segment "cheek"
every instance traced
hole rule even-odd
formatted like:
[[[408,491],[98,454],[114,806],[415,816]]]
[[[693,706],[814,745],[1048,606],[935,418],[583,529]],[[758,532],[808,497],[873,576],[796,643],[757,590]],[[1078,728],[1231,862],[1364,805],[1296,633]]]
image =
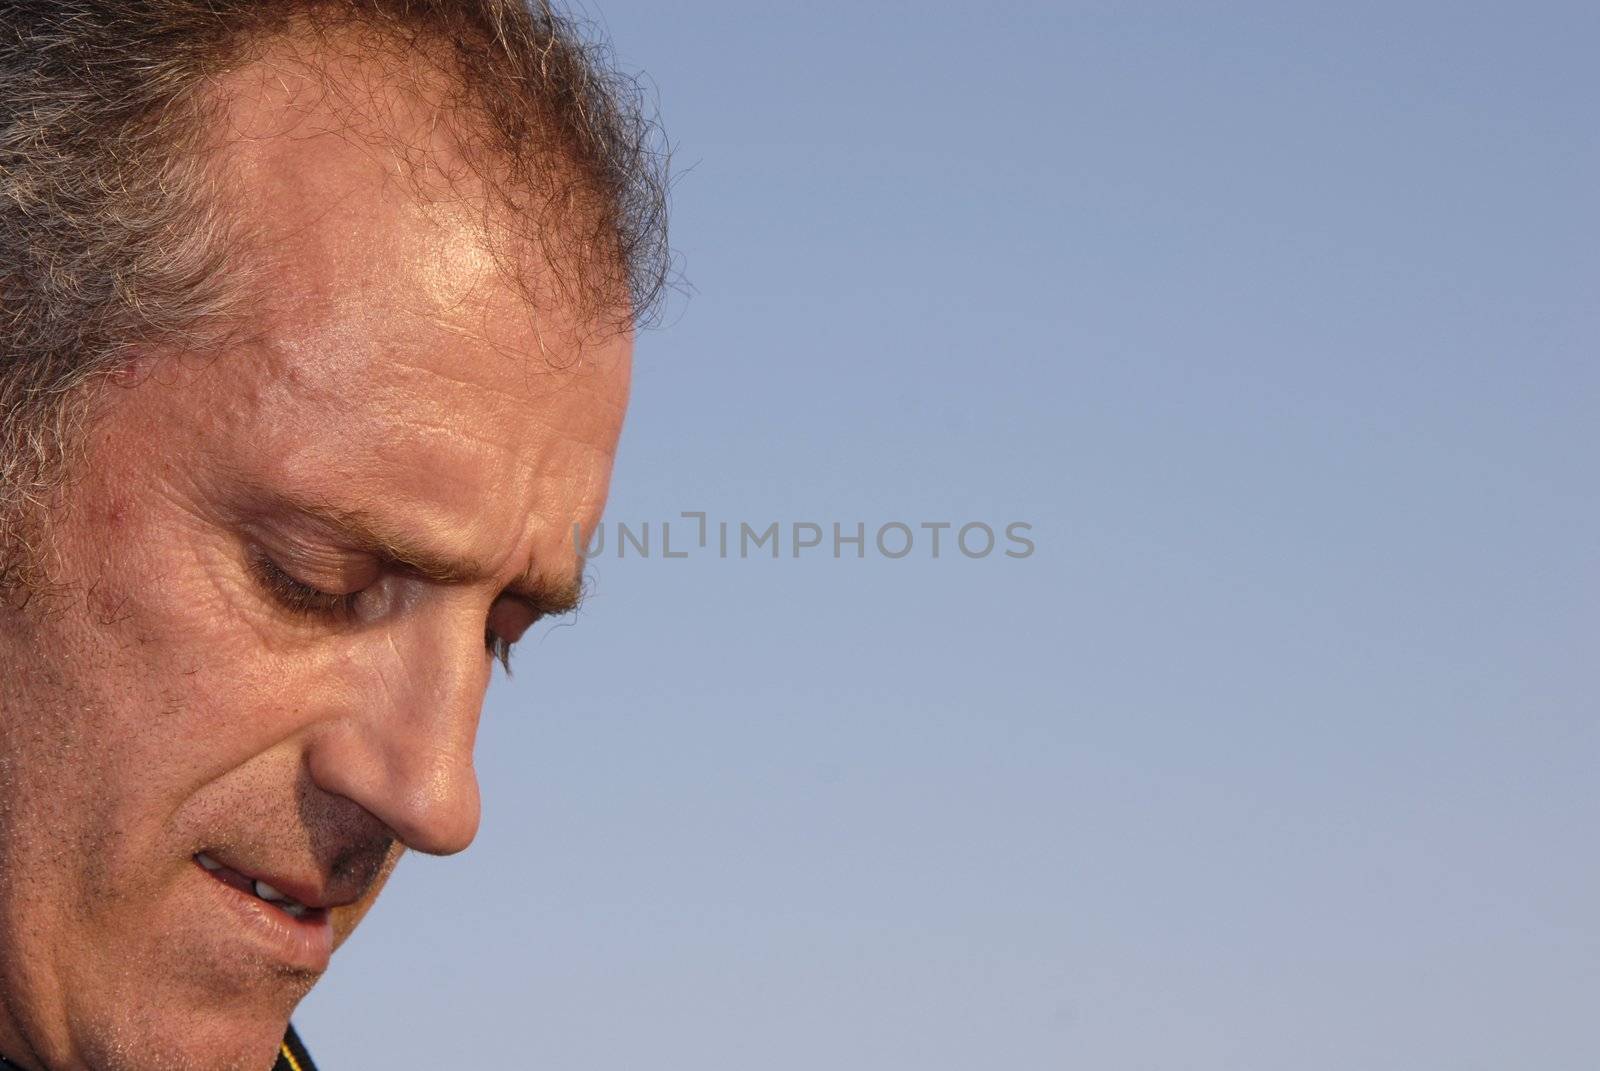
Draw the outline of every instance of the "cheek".
[[[259,597],[249,591],[225,548],[190,533],[170,530],[160,539],[129,539],[105,557],[96,575],[88,576],[74,633],[79,685],[88,692],[84,709],[105,761],[140,770],[139,792],[160,795],[184,792],[268,747],[298,715],[299,691],[284,689],[292,667],[283,636],[278,634]]]

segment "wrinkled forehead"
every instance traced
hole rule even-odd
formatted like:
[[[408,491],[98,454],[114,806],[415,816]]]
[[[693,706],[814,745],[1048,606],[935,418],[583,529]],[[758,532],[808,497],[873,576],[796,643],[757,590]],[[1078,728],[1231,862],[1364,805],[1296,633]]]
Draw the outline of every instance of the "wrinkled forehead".
[[[262,56],[218,87],[225,109],[219,182],[243,231],[245,279],[257,298],[252,304],[255,365],[246,416],[285,462],[324,443],[318,432],[331,419],[370,443],[413,443],[417,459],[492,448],[499,468],[567,465],[551,456],[554,437],[585,456],[608,457],[619,434],[627,397],[631,337],[566,302],[542,247],[518,240],[481,176],[467,165],[443,74],[425,67],[397,75],[397,57],[365,54],[334,56],[322,70],[297,53]],[[397,447],[371,453],[371,467],[415,468],[418,462],[389,456]],[[348,468],[355,457],[327,457]]]
[[[256,279],[263,318],[296,320],[301,329],[319,315],[347,322],[368,315],[474,334],[484,346],[510,353],[523,351],[563,367],[605,347],[627,317],[573,298],[564,262],[609,254],[586,241],[580,213],[536,213],[534,190],[508,200],[505,176],[482,135],[481,123],[446,60],[413,44],[393,45],[374,31],[349,28],[305,41],[285,38],[260,48],[253,59],[217,82],[219,189],[241,231],[242,264]]]

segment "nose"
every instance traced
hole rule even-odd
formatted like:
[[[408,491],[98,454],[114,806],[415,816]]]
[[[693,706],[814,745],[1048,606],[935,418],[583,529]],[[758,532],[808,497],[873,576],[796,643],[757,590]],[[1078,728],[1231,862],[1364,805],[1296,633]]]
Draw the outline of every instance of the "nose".
[[[489,669],[479,641],[470,646],[439,634],[388,638],[383,653],[366,662],[347,709],[325,723],[308,747],[307,760],[312,781],[322,790],[354,801],[388,827],[409,849],[429,854],[446,855],[464,850],[476,836],[481,812],[479,789],[473,764],[473,749]]]

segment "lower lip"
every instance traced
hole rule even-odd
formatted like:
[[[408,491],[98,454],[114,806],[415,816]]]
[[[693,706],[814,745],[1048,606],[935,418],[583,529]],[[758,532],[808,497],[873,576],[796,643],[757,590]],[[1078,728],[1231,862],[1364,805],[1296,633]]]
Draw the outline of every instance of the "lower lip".
[[[273,960],[293,969],[322,973],[328,968],[333,948],[333,933],[328,910],[311,909],[301,918],[294,918],[259,898],[235,888],[216,878],[196,863],[195,867],[215,891],[232,909],[240,921],[242,936],[269,954]]]

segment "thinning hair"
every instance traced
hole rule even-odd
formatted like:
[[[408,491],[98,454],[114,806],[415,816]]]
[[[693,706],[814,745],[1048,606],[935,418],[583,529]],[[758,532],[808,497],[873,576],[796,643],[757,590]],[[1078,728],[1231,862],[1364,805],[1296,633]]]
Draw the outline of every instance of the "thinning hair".
[[[79,439],[92,386],[137,351],[166,348],[202,350],[225,342],[248,301],[240,288],[240,221],[229,213],[214,166],[216,102],[206,93],[220,76],[247,63],[267,42],[348,27],[377,34],[392,51],[446,71],[461,90],[453,106],[471,115],[472,134],[457,140],[483,158],[465,161],[475,175],[537,242],[558,229],[581,255],[569,256],[568,292],[636,323],[649,318],[668,279],[670,257],[666,236],[666,151],[638,83],[615,70],[607,50],[543,0],[0,0],[0,594],[30,580],[39,518],[58,487]]]

